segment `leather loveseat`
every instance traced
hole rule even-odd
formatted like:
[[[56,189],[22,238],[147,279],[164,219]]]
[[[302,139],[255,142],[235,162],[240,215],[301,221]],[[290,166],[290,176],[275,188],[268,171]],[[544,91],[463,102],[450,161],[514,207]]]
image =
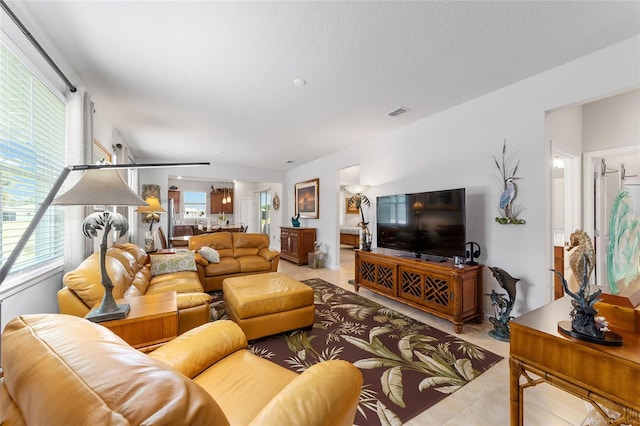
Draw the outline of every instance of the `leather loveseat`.
[[[362,375],[358,369],[346,361],[332,360],[316,364],[299,374],[257,356],[247,350],[247,341],[241,329],[232,321],[217,321],[192,329],[149,354],[135,350],[106,328],[74,316],[55,314],[36,314],[17,317],[8,323],[2,335],[2,358],[5,374],[0,385],[0,423],[4,425],[220,425],[337,426],[353,424],[362,383]]]
[[[106,268],[114,286],[113,291],[114,298],[133,297],[172,291],[176,292],[178,312],[178,334],[209,321],[210,317],[210,296],[204,292],[196,271],[180,271],[152,276],[152,272],[147,260],[147,254],[144,249],[134,244],[127,243],[110,247],[107,251],[105,262]],[[92,308],[102,300],[104,293],[104,288],[101,283],[100,262],[99,253],[95,252],[84,260],[77,268],[65,274],[63,280],[64,286],[57,294],[60,313],[84,317]],[[170,255],[158,255],[165,259]]]
[[[245,275],[272,272],[277,272],[280,256],[279,252],[269,249],[270,242],[268,234],[255,233],[223,232],[217,232],[192,236],[189,240],[189,250],[195,251],[198,274],[206,292],[222,290],[222,281],[227,278],[236,277]],[[219,255],[219,262],[211,262],[204,258],[199,252],[202,247],[209,247],[215,249]]]

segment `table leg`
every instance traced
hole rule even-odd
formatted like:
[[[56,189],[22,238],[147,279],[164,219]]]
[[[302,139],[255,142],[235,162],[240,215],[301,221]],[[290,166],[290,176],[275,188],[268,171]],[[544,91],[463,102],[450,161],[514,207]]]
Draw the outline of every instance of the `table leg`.
[[[520,378],[522,370],[520,361],[511,358],[509,359],[510,373],[510,426],[523,426],[523,397],[522,390],[520,386]]]

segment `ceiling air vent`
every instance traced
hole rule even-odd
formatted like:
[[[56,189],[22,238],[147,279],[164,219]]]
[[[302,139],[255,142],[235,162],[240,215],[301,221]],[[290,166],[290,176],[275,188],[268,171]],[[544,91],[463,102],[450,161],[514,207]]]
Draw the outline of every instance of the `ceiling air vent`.
[[[388,116],[393,117],[394,117],[398,116],[407,112],[411,110],[408,108],[403,107],[399,107],[385,114]]]

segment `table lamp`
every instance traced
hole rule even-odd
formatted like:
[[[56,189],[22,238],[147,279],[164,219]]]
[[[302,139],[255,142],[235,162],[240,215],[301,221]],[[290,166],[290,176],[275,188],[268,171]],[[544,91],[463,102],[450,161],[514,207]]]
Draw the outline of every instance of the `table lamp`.
[[[53,200],[51,205],[88,205],[121,206],[140,206],[146,204],[127,184],[123,179],[118,170],[108,169],[87,170],[77,183],[64,193]],[[126,304],[117,305],[113,296],[113,284],[107,272],[105,262],[107,248],[108,235],[113,227],[118,232],[120,237],[126,234],[129,227],[127,219],[122,214],[106,210],[90,214],[82,223],[83,234],[87,237],[96,237],[99,231],[103,231],[100,247],[101,283],[105,289],[104,295],[100,306],[89,313],[86,318],[94,322],[99,322],[125,318],[130,310],[130,305]]]
[[[152,232],[153,223],[160,220],[159,213],[163,213],[167,211],[161,206],[157,197],[152,196],[145,198],[145,202],[149,205],[137,207],[136,212],[146,214],[143,218],[143,222],[150,223],[149,230],[145,236],[145,251],[150,252],[155,251],[155,238]]]
[[[38,208],[22,236],[0,269],[0,287],[5,280],[11,268],[24,248],[51,204],[62,205],[85,205],[138,206],[146,204],[126,183],[115,169],[173,167],[210,166],[209,162],[194,163],[115,164],[73,165],[64,167],[53,186]],[[88,216],[83,222],[83,234],[89,237],[97,235],[97,230],[105,230],[100,248],[102,283],[105,288],[105,295],[93,321],[104,321],[117,318],[124,318],[129,310],[125,307],[120,308],[113,299],[112,291],[113,287],[104,265],[106,253],[107,236],[112,227],[119,231],[120,236],[128,231],[128,223],[125,217],[118,213],[103,211]],[[86,171],[81,179],[70,189],[58,197],[54,198],[72,171]]]

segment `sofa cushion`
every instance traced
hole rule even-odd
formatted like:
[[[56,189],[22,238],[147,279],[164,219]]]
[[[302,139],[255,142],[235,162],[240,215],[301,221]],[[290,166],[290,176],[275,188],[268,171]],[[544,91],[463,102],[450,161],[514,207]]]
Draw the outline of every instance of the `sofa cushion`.
[[[218,251],[208,246],[204,246],[199,249],[199,254],[203,257],[209,262],[214,263],[219,263],[220,261],[220,255]]]
[[[215,233],[198,235],[190,238],[189,241],[189,249],[191,250],[198,251],[201,247],[208,246],[215,249],[219,252],[221,258],[229,256],[229,257],[233,257],[233,246],[232,233],[228,232],[217,232]]]
[[[234,257],[238,258],[242,256],[254,256],[258,254],[261,249],[269,246],[269,237],[265,234],[260,234],[234,233],[232,235],[234,247]]]
[[[145,250],[141,247],[135,244],[129,243],[125,243],[123,244],[115,244],[111,247],[121,249],[126,251],[132,255],[135,259],[140,268],[147,264],[147,254]]]
[[[189,271],[183,271],[174,273],[158,275],[152,278],[145,294],[152,294],[171,291],[175,291],[178,293],[199,292],[203,291],[197,272]]]
[[[222,411],[206,391],[177,371],[131,347],[105,327],[74,316],[54,314],[39,314],[19,317],[8,323],[3,333],[3,363],[7,366],[3,380],[11,397],[21,409],[26,423],[59,425],[84,424],[229,424]],[[67,402],[62,403],[62,391]]]
[[[237,273],[241,272],[240,262],[236,259],[232,257],[221,257],[220,263],[215,264],[211,263],[205,267],[205,276],[217,276],[230,274]]]
[[[77,268],[65,274],[63,280],[64,284],[71,290],[90,308],[101,302],[104,294],[104,288],[101,283],[100,260],[99,253],[95,252],[84,260]],[[131,280],[127,271],[121,263],[116,258],[109,256],[105,256],[105,263],[107,272],[114,286],[113,291],[114,298],[122,298],[126,289],[125,283],[131,284]]]
[[[125,269],[131,282],[134,278],[136,273],[140,267],[133,256],[128,252],[119,248],[114,247],[110,247],[107,251],[107,256],[112,257],[118,260],[122,265]],[[127,287],[131,283],[127,283]]]
[[[175,272],[188,271],[197,271],[195,260],[193,252],[188,251],[174,254],[150,255],[151,263],[151,275],[154,276],[165,274],[170,274]]]
[[[240,264],[240,272],[248,272],[271,271],[271,263],[260,256],[254,255],[252,256],[246,256],[240,257],[236,259]]]
[[[146,266],[145,266],[139,270],[134,277],[132,283],[132,287],[135,287],[141,294],[145,294],[149,285],[151,277],[151,273],[150,269]]]

